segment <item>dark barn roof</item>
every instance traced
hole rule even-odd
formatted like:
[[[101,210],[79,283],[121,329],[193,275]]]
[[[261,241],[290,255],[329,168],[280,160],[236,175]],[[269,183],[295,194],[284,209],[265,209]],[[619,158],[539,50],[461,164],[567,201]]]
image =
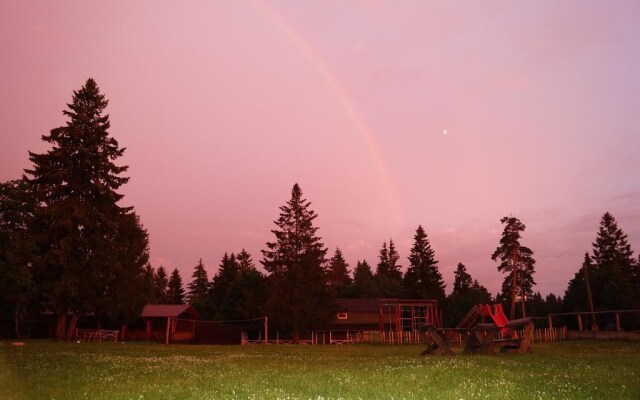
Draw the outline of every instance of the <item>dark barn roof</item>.
[[[145,306],[140,317],[147,318],[166,318],[168,317],[177,318],[181,316],[190,319],[200,319],[199,313],[189,304],[172,305],[166,304],[150,304]]]

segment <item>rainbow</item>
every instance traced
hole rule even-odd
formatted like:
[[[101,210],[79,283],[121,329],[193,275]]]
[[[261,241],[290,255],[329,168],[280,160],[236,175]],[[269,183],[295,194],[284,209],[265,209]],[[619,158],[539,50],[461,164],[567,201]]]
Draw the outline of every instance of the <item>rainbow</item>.
[[[251,1],[259,10],[282,33],[287,37],[304,58],[313,68],[335,95],[341,107],[347,116],[355,130],[363,141],[374,164],[378,175],[392,208],[388,210],[396,223],[404,223],[404,217],[399,199],[398,192],[392,180],[385,161],[371,131],[360,114],[347,92],[325,62],[289,24],[272,8],[267,5],[265,1],[259,0]]]

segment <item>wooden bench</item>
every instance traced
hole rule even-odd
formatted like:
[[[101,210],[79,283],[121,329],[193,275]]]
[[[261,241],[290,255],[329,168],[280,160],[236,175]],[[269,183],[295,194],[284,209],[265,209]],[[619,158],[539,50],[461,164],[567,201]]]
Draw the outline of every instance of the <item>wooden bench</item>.
[[[420,327],[420,334],[422,341],[427,345],[427,349],[423,351],[422,355],[434,354],[453,355],[454,353],[451,348],[452,341],[447,339],[447,332],[456,332],[463,336],[465,344],[463,354],[494,354],[497,347],[502,352],[508,352],[525,353],[529,351],[529,347],[533,337],[534,326],[530,317],[507,322],[503,328],[491,323],[482,323],[470,328],[462,328],[442,329],[430,324]]]
[[[479,324],[472,329],[472,333],[469,333],[465,341],[465,353],[479,353],[490,354],[494,353],[497,346],[501,352],[514,352],[522,354],[528,352],[530,344],[533,338],[534,325],[530,317],[516,320],[508,321],[503,328],[493,324]]]
[[[425,355],[436,353],[446,355],[454,355],[453,351],[451,350],[450,341],[446,339],[446,334],[445,330],[436,328],[433,324],[428,324],[420,327],[420,339],[427,345],[427,349],[420,354]]]

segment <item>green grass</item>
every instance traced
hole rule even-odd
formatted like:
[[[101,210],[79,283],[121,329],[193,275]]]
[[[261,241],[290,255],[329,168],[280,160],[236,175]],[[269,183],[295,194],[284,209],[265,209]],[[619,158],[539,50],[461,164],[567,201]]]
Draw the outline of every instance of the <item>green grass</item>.
[[[573,399],[640,399],[640,342],[595,342],[579,341],[550,344],[534,344],[532,354],[523,355],[467,356],[420,356],[421,346],[398,347],[375,345],[318,346],[205,346],[138,344],[55,343],[47,341],[28,341],[24,347],[13,347],[7,342],[0,344],[0,399],[315,399]]]

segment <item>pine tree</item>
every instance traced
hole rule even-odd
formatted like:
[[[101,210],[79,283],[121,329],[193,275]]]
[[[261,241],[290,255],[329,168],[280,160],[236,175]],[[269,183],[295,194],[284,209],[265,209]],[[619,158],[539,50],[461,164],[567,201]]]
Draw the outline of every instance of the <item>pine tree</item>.
[[[211,293],[210,295],[213,302],[214,308],[220,309],[227,295],[232,284],[239,274],[239,266],[236,260],[236,256],[232,253],[231,254],[225,253],[221,261],[218,272],[213,278],[211,284]]]
[[[458,293],[470,290],[474,283],[472,277],[467,273],[466,268],[463,263],[459,263],[455,272],[454,273],[454,278],[453,293]]]
[[[243,249],[236,257],[236,262],[238,266],[238,273],[236,277],[232,282],[223,301],[220,314],[223,319],[230,320],[247,319],[258,318],[264,316],[264,304],[266,300],[266,284],[264,275],[255,268],[251,256],[246,250]]]
[[[405,295],[410,298],[427,299],[433,299],[442,302],[445,298],[445,284],[441,274],[438,269],[434,251],[431,246],[425,230],[419,225],[414,236],[414,243],[410,253],[409,259],[410,265],[405,275],[404,279]]]
[[[73,100],[63,114],[69,118],[65,126],[53,129],[41,138],[52,147],[44,154],[29,153],[33,168],[24,172],[30,177],[25,177],[39,204],[35,213],[31,230],[37,245],[38,253],[33,266],[34,278],[43,308],[58,314],[57,337],[69,339],[75,330],[75,325],[80,315],[91,312],[100,318],[102,313],[114,312],[124,318],[131,318],[142,310],[143,300],[139,292],[126,292],[131,285],[136,286],[148,259],[148,236],[131,207],[121,207],[118,203],[124,197],[116,191],[130,179],[122,176],[128,167],[115,165],[114,161],[123,155],[124,150],[109,133],[110,124],[108,115],[103,114],[108,102],[92,78],[80,90],[74,91]],[[120,305],[118,310],[112,310],[113,305]],[[67,315],[72,316],[67,325]]]
[[[236,261],[240,272],[255,270],[255,266],[251,256],[247,251],[243,248],[240,253],[236,256]]]
[[[197,309],[208,298],[209,284],[209,279],[205,268],[201,258],[198,263],[194,268],[192,276],[192,280],[188,285],[188,295],[189,303]]]
[[[474,306],[478,304],[485,304],[491,302],[491,296],[485,287],[479,284],[478,281],[473,279],[466,269],[463,263],[459,263],[454,274],[454,281],[453,290],[444,303],[444,317],[448,326],[456,326],[471,309]]]
[[[166,269],[161,265],[156,271],[154,277],[154,297],[156,302],[160,304],[169,304],[168,288],[169,278],[167,274]]]
[[[159,303],[155,296],[155,270],[151,264],[147,263],[144,269],[143,274],[143,285],[141,289],[144,293],[144,297],[146,300],[145,304],[154,304]]]
[[[349,266],[344,257],[340,249],[336,248],[334,255],[329,261],[327,271],[327,281],[337,297],[348,297],[351,289],[352,280],[349,274]]]
[[[567,311],[588,311],[587,289],[585,279],[585,267],[589,269],[592,296],[595,310],[633,309],[640,306],[637,276],[637,266],[626,234],[619,228],[615,219],[610,213],[606,212],[602,217],[596,239],[593,245],[593,255],[586,254],[582,269],[577,271],[574,278],[570,281],[565,295],[564,306]]]
[[[262,263],[269,274],[269,295],[267,303],[267,310],[272,321],[284,328],[291,330],[294,342],[299,342],[301,331],[315,324],[320,325],[330,321],[337,309],[330,292],[323,267],[327,250],[317,235],[318,228],[312,224],[318,215],[310,208],[311,203],[302,197],[302,192],[298,184],[294,184],[291,194],[291,199],[284,205],[280,207],[281,213],[275,224],[279,228],[272,231],[277,240],[267,243],[267,249],[262,251],[263,255]]]
[[[516,274],[516,297],[519,295],[530,296],[533,294],[532,288],[535,284],[533,277],[535,270],[535,261],[532,250],[520,244],[521,233],[527,228],[520,220],[512,216],[501,218],[501,223],[506,224],[500,240],[500,246],[497,247],[491,257],[493,261],[499,260],[498,270],[506,274],[502,286],[502,291],[499,297],[505,305],[510,304],[513,306],[512,297],[512,291],[514,256],[515,254]],[[512,308],[510,318],[515,318],[515,309]]]
[[[169,304],[184,304],[185,293],[181,276],[177,268],[175,268],[172,273],[169,279],[167,293]]]
[[[383,297],[390,298],[399,298],[403,296],[401,265],[396,264],[400,258],[395,248],[394,242],[390,238],[388,249],[385,241],[383,244],[379,256],[379,262],[376,271],[375,278],[378,294]]]
[[[352,296],[356,298],[373,298],[378,297],[377,288],[374,275],[370,266],[365,259],[362,262],[358,261],[355,269],[354,270],[354,276],[352,288]]]

